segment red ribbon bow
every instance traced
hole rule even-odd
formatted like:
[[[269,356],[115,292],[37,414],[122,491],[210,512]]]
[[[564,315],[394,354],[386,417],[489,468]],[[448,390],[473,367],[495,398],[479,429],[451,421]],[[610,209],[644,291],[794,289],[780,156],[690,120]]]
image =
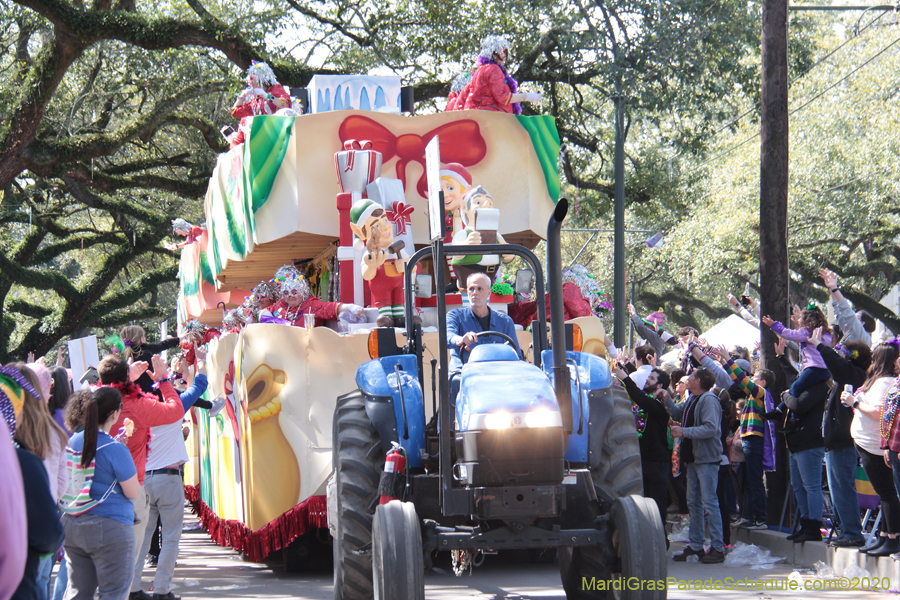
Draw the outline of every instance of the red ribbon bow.
[[[407,224],[411,224],[411,214],[415,211],[413,207],[403,202],[397,201],[393,201],[390,209],[386,211],[386,216],[396,227],[396,235],[403,235],[407,233]]]
[[[372,149],[372,142],[368,140],[363,140],[349,139],[345,140],[343,146],[345,150],[367,150]]]
[[[417,162],[423,166],[423,173],[417,183],[417,191],[422,198],[427,197],[427,181],[424,173],[425,163],[425,147],[433,137],[440,134],[440,152],[442,163],[455,162],[467,167],[477,164],[486,156],[486,142],[476,121],[467,119],[455,121],[438,127],[422,135],[414,134],[405,134],[397,135],[379,123],[367,117],[359,115],[353,115],[346,118],[339,127],[339,137],[344,146],[359,139],[370,140],[371,148],[381,153],[385,164],[397,155],[396,174],[406,188],[406,166],[411,162]]]

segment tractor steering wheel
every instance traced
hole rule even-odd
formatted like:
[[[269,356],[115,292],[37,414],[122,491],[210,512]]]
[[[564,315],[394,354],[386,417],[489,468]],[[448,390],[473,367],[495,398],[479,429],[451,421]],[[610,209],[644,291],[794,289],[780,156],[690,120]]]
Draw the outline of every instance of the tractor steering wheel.
[[[476,339],[479,338],[489,336],[495,336],[503,338],[514,350],[518,347],[515,342],[511,337],[504,333],[496,331],[484,331],[475,333]],[[460,346],[460,358],[463,365],[467,364],[469,350],[466,350],[464,346]],[[519,360],[523,360],[525,359],[520,357]],[[518,357],[519,353],[520,352],[516,351]]]

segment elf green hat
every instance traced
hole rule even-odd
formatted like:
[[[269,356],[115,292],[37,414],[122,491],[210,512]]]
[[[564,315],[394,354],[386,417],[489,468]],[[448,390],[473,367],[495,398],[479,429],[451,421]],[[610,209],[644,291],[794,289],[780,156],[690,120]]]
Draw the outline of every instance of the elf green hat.
[[[361,228],[365,225],[367,220],[376,209],[383,208],[377,203],[370,199],[361,199],[353,204],[350,211],[350,217],[352,222]]]

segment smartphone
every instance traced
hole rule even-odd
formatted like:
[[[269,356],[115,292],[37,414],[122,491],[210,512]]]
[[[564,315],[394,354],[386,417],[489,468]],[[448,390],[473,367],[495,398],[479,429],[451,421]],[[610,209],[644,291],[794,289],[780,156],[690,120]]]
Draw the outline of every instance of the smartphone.
[[[854,386],[851,384],[845,384],[844,388],[844,392],[848,393],[852,395],[854,392]]]
[[[235,130],[230,126],[226,125],[220,129],[220,132],[225,139],[228,140],[235,132]]]
[[[745,307],[749,307],[751,302],[750,296],[746,295],[742,295],[740,301],[741,305]]]

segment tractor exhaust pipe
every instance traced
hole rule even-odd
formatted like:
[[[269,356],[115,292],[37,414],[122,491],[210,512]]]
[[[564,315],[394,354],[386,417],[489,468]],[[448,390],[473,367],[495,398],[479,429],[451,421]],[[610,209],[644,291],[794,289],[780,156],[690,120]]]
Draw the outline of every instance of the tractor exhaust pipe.
[[[573,418],[570,379],[566,356],[566,341],[561,273],[561,227],[568,210],[568,200],[562,197],[558,202],[548,223],[547,238],[547,270],[548,290],[550,301],[551,340],[553,363],[552,369],[555,385],[556,396],[560,407],[563,425],[567,434],[573,432]]]

